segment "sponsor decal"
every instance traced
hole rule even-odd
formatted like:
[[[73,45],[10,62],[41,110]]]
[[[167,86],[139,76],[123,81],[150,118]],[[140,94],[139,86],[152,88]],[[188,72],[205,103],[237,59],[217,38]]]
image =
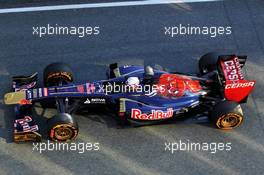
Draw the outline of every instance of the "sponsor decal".
[[[95,85],[93,84],[91,84],[91,91],[94,92],[95,92]]]
[[[24,118],[15,120],[14,127],[17,128],[19,124],[21,127],[22,125],[23,132],[31,132],[38,131],[38,126],[36,125],[30,126],[29,123],[30,121],[31,123],[32,119],[30,116],[25,116]],[[14,131],[17,132],[17,130]]]
[[[225,89],[233,89],[240,88],[249,87],[253,87],[255,83],[255,81],[249,81],[251,82],[239,83],[227,84],[225,87]]]
[[[27,96],[27,99],[32,99],[32,91],[31,90],[27,90],[26,92]]]
[[[243,72],[242,74],[242,69],[241,69],[239,61],[237,57],[234,58],[234,59],[222,62],[222,66],[224,71],[225,76],[227,80],[231,80],[235,81],[236,80],[240,80],[244,79]]]
[[[87,98],[85,102],[83,103],[86,104],[90,104],[92,102]]]
[[[33,98],[37,98],[38,97],[37,93],[37,89],[33,89]]]
[[[90,83],[86,83],[86,91],[89,95],[91,93],[90,90]]]
[[[42,89],[40,87],[38,90],[38,96],[41,97],[43,96]]]
[[[151,110],[151,113],[149,114],[141,113],[143,112],[139,109],[134,109],[134,107],[131,111],[131,117],[132,119],[145,120],[156,120],[165,119],[173,117],[173,110],[172,108],[168,108],[166,112],[159,110]]]
[[[48,89],[46,88],[44,88],[44,96],[48,96]]]
[[[225,76],[226,81],[225,84],[225,89],[224,91],[225,97],[227,100],[232,101],[238,102],[238,103],[247,98],[247,97],[251,92],[256,82],[254,81],[252,81],[244,80],[244,78],[239,60],[237,57],[234,57],[233,59],[225,61],[221,61],[221,65]]]
[[[77,91],[83,93],[84,91],[84,86],[82,85],[78,85],[77,87]]]
[[[106,102],[106,100],[102,98],[94,98],[90,99],[88,97],[84,103],[85,104],[105,104]]]
[[[237,80],[236,82],[228,80],[227,79],[224,91],[225,97],[227,99],[231,101],[239,102],[244,99],[250,94],[254,87],[256,83],[256,81],[252,80],[251,81],[245,80]]]
[[[94,84],[90,83],[86,83],[86,92],[89,94],[93,93],[95,91],[95,87]]]

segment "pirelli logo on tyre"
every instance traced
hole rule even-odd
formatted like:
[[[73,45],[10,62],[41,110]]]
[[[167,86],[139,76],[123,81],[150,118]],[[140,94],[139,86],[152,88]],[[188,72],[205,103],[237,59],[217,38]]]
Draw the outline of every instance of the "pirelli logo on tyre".
[[[65,77],[70,81],[72,81],[72,77],[71,74],[70,74],[67,72],[54,72],[56,73],[52,73],[48,75],[47,79],[56,78],[61,77]]]

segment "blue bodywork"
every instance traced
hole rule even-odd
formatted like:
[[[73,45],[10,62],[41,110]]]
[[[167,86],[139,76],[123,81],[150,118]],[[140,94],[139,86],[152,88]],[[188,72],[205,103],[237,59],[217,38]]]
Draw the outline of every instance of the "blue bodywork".
[[[55,100],[57,105],[60,100],[73,102],[73,106],[80,107],[109,106],[118,116],[123,121],[127,120],[133,122],[151,122],[160,121],[176,117],[186,113],[200,104],[200,98],[201,94],[206,92],[202,88],[194,92],[189,89],[184,87],[184,90],[180,96],[168,95],[159,94],[159,90],[138,91],[138,86],[136,88],[126,87],[126,82],[129,77],[137,77],[140,83],[138,85],[145,88],[146,87],[152,87],[160,83],[160,77],[165,75],[178,77],[181,81],[187,81],[182,84],[187,85],[191,82],[196,82],[200,87],[199,78],[180,74],[174,74],[160,70],[154,70],[154,74],[152,78],[154,84],[147,84],[144,80],[145,71],[143,66],[124,66],[115,68],[115,76],[111,77],[109,71],[107,74],[107,79],[98,81],[77,84],[73,83],[65,85],[48,87],[36,88],[35,87],[37,80],[36,75],[29,77],[30,81],[26,83],[22,83],[16,80],[13,81],[13,88],[15,92],[21,91],[25,91],[26,97],[20,103],[15,106],[16,115],[16,119],[14,123],[14,141],[21,141],[32,140],[37,141],[41,139],[38,126],[33,119],[33,117],[30,112],[33,104],[37,102],[47,103],[51,102],[54,106]],[[124,86],[125,89],[117,91],[116,92],[115,85]],[[62,103],[63,108],[67,111],[61,111],[57,108],[61,113],[68,112],[66,108],[69,106]],[[179,87],[179,90],[183,90],[183,87]]]
[[[83,98],[82,104],[87,99],[104,99],[107,103],[118,107],[116,112],[124,113],[127,118],[131,118],[131,109],[139,109],[143,114],[148,114],[156,110],[161,111],[165,113],[168,109],[172,109],[174,116],[188,110],[188,108],[192,108],[200,103],[199,102],[200,92],[196,93],[193,93],[189,91],[185,91],[183,96],[179,97],[170,97],[157,94],[148,95],[144,92],[115,92],[107,92],[106,86],[117,84],[121,85],[125,85],[126,80],[130,77],[138,77],[140,80],[140,84],[143,88],[146,85],[143,83],[144,75],[144,67],[140,66],[125,66],[121,67],[118,67],[118,76],[110,79],[97,81],[81,84],[69,84],[64,86],[44,88],[32,89],[27,90],[27,99],[33,101],[39,101],[45,98],[60,98],[64,97],[71,98]],[[171,73],[159,70],[155,70],[154,79],[158,80],[161,75],[165,74],[169,74]],[[186,77],[186,75],[177,75],[182,76]],[[92,104],[84,104],[88,106]]]

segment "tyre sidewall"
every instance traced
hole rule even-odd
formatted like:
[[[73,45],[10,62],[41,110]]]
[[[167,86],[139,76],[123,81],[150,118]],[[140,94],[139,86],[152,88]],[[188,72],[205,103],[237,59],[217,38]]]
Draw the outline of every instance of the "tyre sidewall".
[[[241,106],[238,103],[230,101],[223,101],[214,106],[214,107],[210,113],[210,118],[212,121],[218,128],[223,129],[232,129],[239,126],[243,121],[243,114]],[[220,128],[219,125],[220,120],[223,119],[223,116],[228,114],[232,114],[237,115],[238,118],[239,116],[239,122],[235,127],[227,128]]]
[[[48,133],[51,140],[56,141],[69,141],[75,139],[77,136],[79,131],[77,122],[74,119],[70,114],[65,113],[61,113],[61,114],[56,115],[49,119],[47,124],[48,126]],[[56,128],[60,127],[61,126],[67,126],[67,127],[72,129],[73,135],[67,140],[59,140],[53,136],[55,135],[54,133]]]
[[[64,63],[59,63],[59,62],[57,63],[53,63],[49,65],[44,69],[43,76],[44,84],[45,86],[49,86],[58,85],[59,80],[63,80],[68,83],[73,82],[73,72],[69,66],[70,65],[68,65]]]

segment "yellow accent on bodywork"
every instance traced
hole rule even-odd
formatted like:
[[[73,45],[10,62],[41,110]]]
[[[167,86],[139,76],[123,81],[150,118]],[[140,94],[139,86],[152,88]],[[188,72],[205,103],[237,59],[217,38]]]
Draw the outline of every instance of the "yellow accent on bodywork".
[[[20,91],[16,92],[6,93],[4,96],[4,103],[8,105],[15,104],[19,104],[21,100],[26,99],[26,91]]]
[[[119,112],[126,112],[125,98],[124,100],[124,98],[120,98],[120,105]]]

